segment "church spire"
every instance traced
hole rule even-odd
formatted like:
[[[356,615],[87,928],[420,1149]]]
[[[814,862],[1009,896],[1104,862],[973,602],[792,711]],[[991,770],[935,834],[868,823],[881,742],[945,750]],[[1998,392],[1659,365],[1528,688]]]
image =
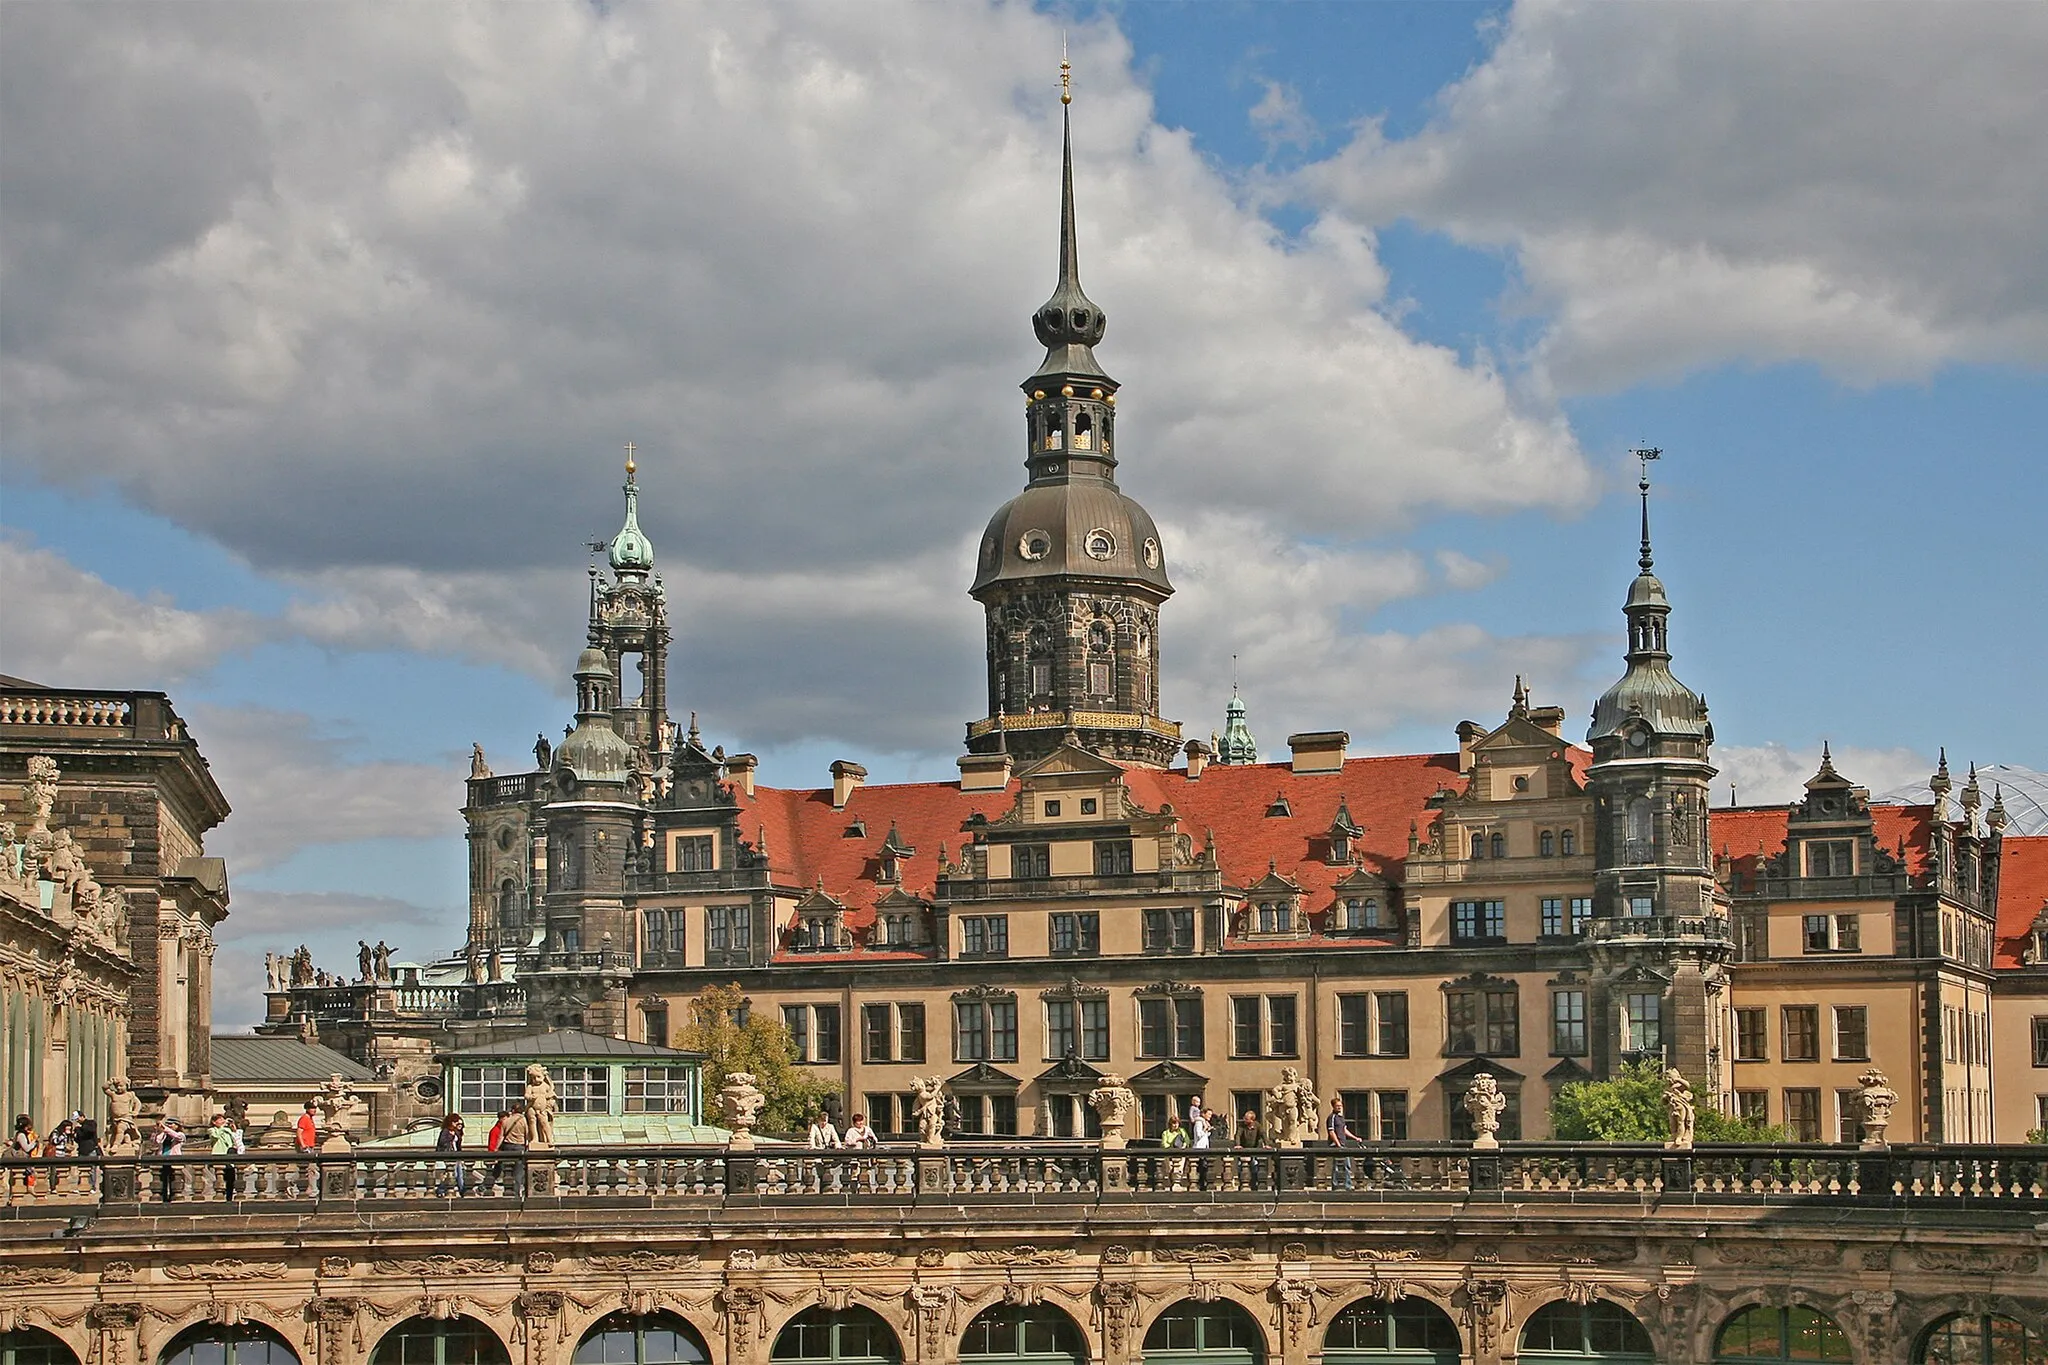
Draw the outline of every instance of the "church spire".
[[[1048,352],[1034,379],[1071,376],[1103,381],[1108,380],[1092,353],[1092,346],[1101,340],[1106,330],[1106,317],[1083,291],[1079,278],[1072,149],[1070,63],[1064,60],[1061,65],[1063,141],[1062,156],[1062,192],[1057,283],[1052,295],[1033,315],[1034,332]]]
[[[625,465],[626,481],[622,489],[625,500],[625,520],[622,528],[609,544],[609,564],[616,575],[644,575],[653,569],[654,559],[651,543],[637,522],[636,446],[629,441],[625,446],[626,458]]]

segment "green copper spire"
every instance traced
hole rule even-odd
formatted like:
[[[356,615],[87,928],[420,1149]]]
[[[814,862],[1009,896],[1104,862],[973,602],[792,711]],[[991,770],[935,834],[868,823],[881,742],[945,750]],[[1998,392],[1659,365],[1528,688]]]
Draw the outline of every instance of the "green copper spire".
[[[1257,763],[1259,758],[1256,742],[1246,723],[1246,706],[1234,687],[1233,694],[1226,707],[1226,725],[1217,747],[1215,762],[1225,765],[1245,765]]]
[[[626,481],[623,487],[626,508],[624,526],[609,544],[609,566],[617,574],[645,574],[653,569],[654,555],[651,543],[637,522],[636,446],[629,442],[626,446]]]

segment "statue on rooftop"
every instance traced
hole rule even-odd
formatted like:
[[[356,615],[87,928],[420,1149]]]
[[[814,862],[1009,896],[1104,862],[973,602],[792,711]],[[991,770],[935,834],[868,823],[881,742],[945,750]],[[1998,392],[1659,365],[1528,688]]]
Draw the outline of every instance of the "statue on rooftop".
[[[1136,1095],[1127,1085],[1123,1076],[1116,1073],[1105,1073],[1098,1084],[1087,1096],[1088,1103],[1097,1115],[1102,1144],[1107,1150],[1125,1147],[1125,1130],[1136,1103]]]
[[[1483,1074],[1475,1078],[1464,1097],[1463,1103],[1472,1121],[1475,1135],[1472,1146],[1482,1150],[1498,1148],[1499,1118],[1506,1106],[1506,1097],[1500,1093],[1497,1083],[1491,1075]]]
[[[1675,1068],[1667,1068],[1663,1076],[1664,1096],[1670,1120],[1671,1136],[1665,1146],[1676,1149],[1689,1149],[1693,1146],[1696,1122],[1696,1109],[1692,1089],[1680,1071]]]
[[[524,1094],[524,1110],[528,1123],[530,1148],[540,1149],[553,1147],[553,1123],[557,1106],[556,1092],[546,1068],[538,1063],[526,1067]]]
[[[1864,1134],[1862,1146],[1878,1148],[1887,1146],[1884,1136],[1892,1110],[1898,1099],[1897,1091],[1890,1087],[1885,1072],[1873,1065],[1859,1077],[1860,1090],[1858,1096],[1862,1110]]]
[[[921,1144],[927,1146],[942,1146],[946,1124],[946,1097],[942,1077],[912,1077],[913,1106]]]
[[[473,743],[469,775],[471,780],[489,778],[494,775],[487,762],[480,743]]]

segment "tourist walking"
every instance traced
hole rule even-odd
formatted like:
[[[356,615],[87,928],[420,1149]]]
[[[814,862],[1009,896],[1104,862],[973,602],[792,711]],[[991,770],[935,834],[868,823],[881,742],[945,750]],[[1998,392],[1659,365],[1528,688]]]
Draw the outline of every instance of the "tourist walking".
[[[178,1120],[168,1115],[160,1117],[152,1133],[152,1141],[160,1156],[169,1158],[183,1155],[184,1132]],[[159,1168],[161,1202],[174,1201],[176,1190],[176,1163],[165,1161]]]
[[[1339,1098],[1333,1098],[1325,1123],[1326,1135],[1332,1147],[1340,1150],[1356,1144]],[[1352,1189],[1355,1180],[1354,1159],[1347,1154],[1332,1159],[1332,1188]]]
[[[459,1113],[452,1113],[445,1115],[436,1138],[436,1152],[447,1157],[447,1164],[436,1168],[444,1173],[437,1187],[437,1195],[446,1197],[451,1183],[447,1173],[452,1171],[452,1185],[457,1196],[466,1195],[466,1179],[462,1159],[464,1123]]]
[[[498,1136],[496,1150],[500,1158],[494,1165],[491,1183],[494,1191],[504,1184],[508,1168],[517,1182],[509,1192],[516,1194],[523,1190],[525,1178],[523,1155],[528,1148],[529,1132],[528,1121],[523,1111],[506,1112],[497,1128]]]

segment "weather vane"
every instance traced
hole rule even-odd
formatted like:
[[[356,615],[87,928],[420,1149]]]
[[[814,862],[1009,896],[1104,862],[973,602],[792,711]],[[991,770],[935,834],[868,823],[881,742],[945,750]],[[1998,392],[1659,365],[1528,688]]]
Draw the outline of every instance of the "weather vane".
[[[1063,105],[1071,104],[1071,87],[1070,82],[1071,64],[1068,58],[1066,34],[1062,34],[1062,61],[1060,65],[1061,101]]]
[[[1635,447],[1628,452],[1639,460],[1641,473],[1640,487],[1648,489],[1648,464],[1661,458],[1661,449],[1653,447]]]

